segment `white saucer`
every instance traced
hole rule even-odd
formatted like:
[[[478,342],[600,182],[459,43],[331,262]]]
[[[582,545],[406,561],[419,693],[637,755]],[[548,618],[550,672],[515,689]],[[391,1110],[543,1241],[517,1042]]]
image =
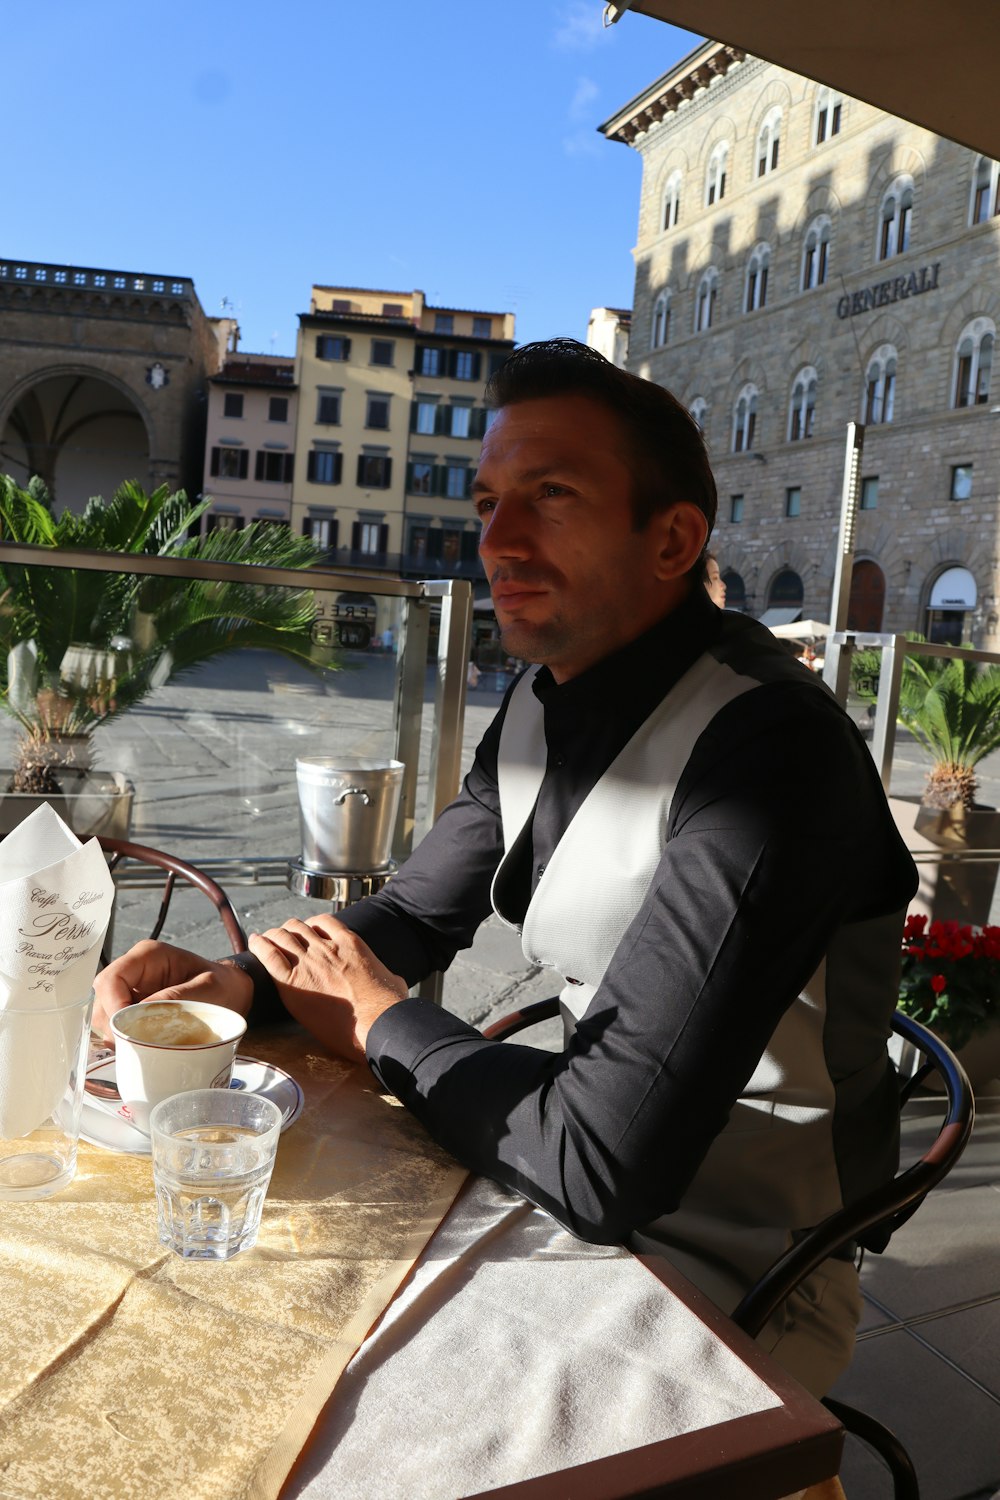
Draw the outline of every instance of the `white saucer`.
[[[236,1056],[231,1086],[262,1095],[276,1104],[283,1114],[282,1133],[298,1118],[304,1106],[304,1095],[298,1083],[283,1070],[261,1060],[246,1056]],[[88,1142],[114,1151],[150,1156],[151,1148],[149,1137],[136,1129],[117,1112],[119,1107],[111,1101],[101,1101],[84,1093],[80,1137]],[[113,1056],[88,1067],[86,1076],[112,1083],[116,1082],[115,1061]]]

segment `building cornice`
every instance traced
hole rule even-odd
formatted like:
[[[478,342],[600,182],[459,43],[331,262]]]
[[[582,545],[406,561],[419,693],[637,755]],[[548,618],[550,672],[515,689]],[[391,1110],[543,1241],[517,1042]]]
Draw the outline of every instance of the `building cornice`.
[[[708,87],[716,78],[724,76],[734,64],[741,62],[747,55],[744,49],[710,40],[703,44],[598,127],[607,139],[630,145],[641,135]]]

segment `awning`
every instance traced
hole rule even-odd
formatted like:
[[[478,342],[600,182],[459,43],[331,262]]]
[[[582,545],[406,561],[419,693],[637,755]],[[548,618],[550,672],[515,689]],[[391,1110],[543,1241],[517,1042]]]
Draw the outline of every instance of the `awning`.
[[[605,9],[608,20],[620,20],[630,9],[733,46],[822,83],[1000,160],[1000,116],[985,70],[1000,50],[1000,4],[995,0],[966,0],[950,6],[939,0],[843,0],[824,7],[805,6],[801,0],[768,0],[767,5],[751,5],[745,0],[618,0]]]
[[[759,623],[771,628],[788,624],[799,619],[801,614],[801,607],[774,607],[766,610],[759,618]]]
[[[797,639],[805,639],[826,637],[830,632],[831,628],[829,624],[813,620],[807,620],[769,626],[775,636]]]
[[[945,570],[937,579],[932,587],[929,603],[930,609],[951,610],[970,610],[975,608],[977,603],[977,588],[974,578],[967,569],[957,566]]]

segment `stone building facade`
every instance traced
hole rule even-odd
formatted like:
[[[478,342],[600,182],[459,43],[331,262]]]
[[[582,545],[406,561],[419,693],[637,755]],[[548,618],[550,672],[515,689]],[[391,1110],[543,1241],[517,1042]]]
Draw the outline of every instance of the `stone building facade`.
[[[991,369],[1000,311],[1000,227],[997,164],[934,134],[728,46],[709,41],[601,125],[605,136],[640,152],[643,169],[628,368],[671,388],[704,427],[720,492],[719,522],[712,541],[729,587],[730,603],[755,613],[830,619],[848,422],[865,426],[850,623],[861,629],[921,630],[934,639],[1000,646],[1000,379]]]
[[[229,354],[220,372],[210,379],[202,491],[214,501],[204,520],[206,528],[238,529],[251,520],[289,524],[295,460],[294,448],[297,417],[297,393],[293,357],[240,352]]]
[[[237,329],[232,319],[206,317],[189,278],[0,259],[0,469],[22,483],[34,473],[45,478],[59,507],[80,510],[91,495],[110,496],[123,481],[133,479],[152,489],[163,482],[197,495],[201,488],[208,378],[220,369],[228,346],[236,343]]]

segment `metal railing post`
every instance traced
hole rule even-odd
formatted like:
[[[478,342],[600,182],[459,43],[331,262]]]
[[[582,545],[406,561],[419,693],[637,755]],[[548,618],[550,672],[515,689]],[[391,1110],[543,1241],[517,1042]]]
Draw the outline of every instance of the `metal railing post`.
[[[419,598],[405,601],[399,628],[398,656],[393,715],[395,739],[395,756],[406,766],[392,847],[394,857],[401,862],[412,850],[416,818],[416,802],[425,680],[430,621],[430,608],[427,599]]]
[[[904,635],[896,635],[888,638],[882,650],[875,719],[870,749],[881,779],[884,790],[888,793],[896,738],[897,717],[902,675],[908,643]]]

